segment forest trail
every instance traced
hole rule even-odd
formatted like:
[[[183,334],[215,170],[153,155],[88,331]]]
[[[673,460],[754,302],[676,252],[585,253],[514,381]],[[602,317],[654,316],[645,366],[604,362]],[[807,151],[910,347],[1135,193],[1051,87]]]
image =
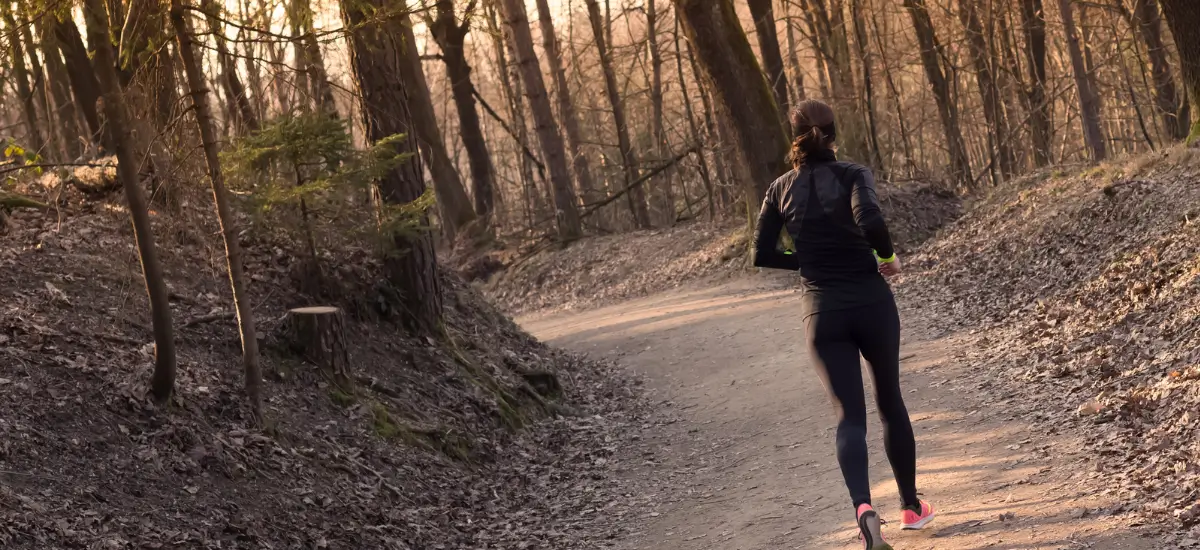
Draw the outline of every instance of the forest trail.
[[[669,293],[590,311],[536,315],[518,319],[522,326],[547,343],[619,361],[646,377],[653,399],[666,405],[677,419],[644,430],[642,449],[627,449],[623,473],[654,494],[654,503],[629,525],[630,535],[616,544],[619,549],[706,550],[861,549],[834,454],[834,418],[823,387],[809,366],[796,315],[798,294],[758,276],[711,288]],[[955,335],[931,335],[913,315],[904,315],[903,381],[918,440],[920,492],[938,506],[939,516],[926,531],[907,532],[899,530],[898,497],[883,450],[878,421],[871,408],[870,441],[874,500],[888,524],[884,533],[898,550],[955,549],[1144,549],[1164,547],[1116,513],[1121,504],[1107,495],[1087,462],[1077,437],[1031,433],[1027,421],[1007,413],[1003,402],[1021,396],[971,376],[970,366],[955,361]]]

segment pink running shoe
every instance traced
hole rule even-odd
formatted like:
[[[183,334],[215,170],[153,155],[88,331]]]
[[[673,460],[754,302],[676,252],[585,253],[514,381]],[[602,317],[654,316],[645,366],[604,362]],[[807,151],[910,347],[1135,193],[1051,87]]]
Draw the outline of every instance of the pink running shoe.
[[[919,506],[910,507],[903,509],[902,522],[902,529],[907,530],[918,530],[922,529],[935,518],[935,512],[933,506],[921,500]]]
[[[857,521],[860,532],[860,538],[864,543],[865,550],[893,550],[893,547],[885,541],[881,532],[881,520],[870,504],[864,504],[859,505],[857,512]]]

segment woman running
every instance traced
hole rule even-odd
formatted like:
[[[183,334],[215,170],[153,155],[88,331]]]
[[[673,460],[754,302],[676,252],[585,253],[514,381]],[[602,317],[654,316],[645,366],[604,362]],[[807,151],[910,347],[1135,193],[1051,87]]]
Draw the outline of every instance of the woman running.
[[[838,418],[836,441],[837,458],[856,513],[857,522],[867,550],[891,549],[882,538],[878,514],[872,508],[868,472],[867,423],[860,355],[868,361],[875,384],[877,405],[884,431],[884,443],[902,499],[903,529],[922,529],[934,518],[933,506],[919,500],[915,482],[916,456],[914,435],[899,383],[900,320],[894,297],[886,278],[902,271],[876,197],[872,173],[862,165],[837,161],[834,151],[836,132],[833,110],[823,102],[811,100],[800,103],[789,116],[796,136],[789,158],[794,168],[769,187],[757,223],[755,266],[799,271],[803,287],[802,314],[811,358],[828,391]],[[794,243],[795,253],[777,251],[778,240],[784,228]]]

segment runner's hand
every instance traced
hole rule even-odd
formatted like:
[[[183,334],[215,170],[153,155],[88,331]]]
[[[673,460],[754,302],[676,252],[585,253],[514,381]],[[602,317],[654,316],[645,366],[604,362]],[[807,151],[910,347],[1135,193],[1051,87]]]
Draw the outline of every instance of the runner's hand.
[[[891,262],[881,263],[879,265],[879,270],[882,275],[889,278],[900,274],[902,271],[901,263],[899,257],[897,255]]]

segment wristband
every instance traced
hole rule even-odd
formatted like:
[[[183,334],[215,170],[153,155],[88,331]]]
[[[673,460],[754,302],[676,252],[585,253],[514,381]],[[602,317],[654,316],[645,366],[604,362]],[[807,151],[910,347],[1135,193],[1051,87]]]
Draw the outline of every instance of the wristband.
[[[877,252],[873,252],[878,262],[883,263],[892,263],[896,261],[896,257],[894,253],[887,258],[880,257]]]

